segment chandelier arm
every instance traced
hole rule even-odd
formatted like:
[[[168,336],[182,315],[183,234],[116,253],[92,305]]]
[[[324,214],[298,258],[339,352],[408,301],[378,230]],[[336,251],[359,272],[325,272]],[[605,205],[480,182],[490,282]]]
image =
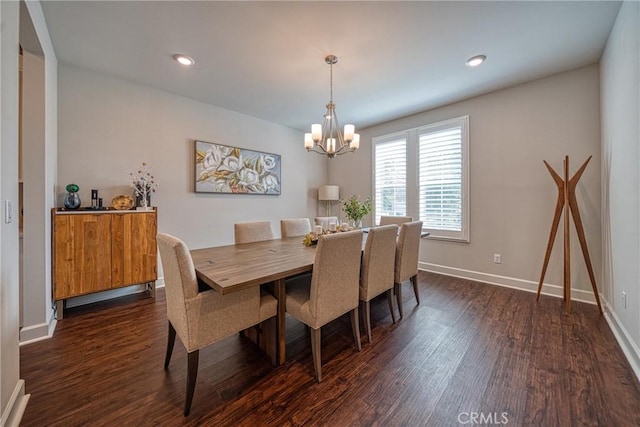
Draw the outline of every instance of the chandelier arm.
[[[327,155],[328,153],[321,147],[316,147],[308,149],[309,152],[311,152],[322,155]]]
[[[341,129],[337,115],[334,110],[333,121],[335,121],[335,125],[337,132],[337,138],[341,149],[345,144],[343,132],[342,133]]]

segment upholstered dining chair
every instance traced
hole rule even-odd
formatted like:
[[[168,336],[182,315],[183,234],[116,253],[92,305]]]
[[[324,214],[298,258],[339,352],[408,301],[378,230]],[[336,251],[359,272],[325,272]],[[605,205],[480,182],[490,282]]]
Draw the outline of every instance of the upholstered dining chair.
[[[392,224],[401,225],[401,224],[413,221],[413,218],[408,216],[381,216],[380,221],[380,226]]]
[[[315,217],[314,220],[314,224],[317,225],[321,225],[323,229],[324,230],[328,230],[330,221],[334,221],[339,226],[338,217],[334,216],[326,216],[324,217]]]
[[[358,351],[361,349],[358,312],[359,296],[359,280],[362,239],[362,230],[319,236],[312,273],[310,282],[288,288],[286,295],[286,312],[311,328],[311,343],[315,373],[317,382],[322,382],[321,359],[321,327],[350,311],[352,330]]]
[[[298,236],[302,236],[310,232],[311,232],[311,227],[310,222],[308,218],[300,218],[296,219],[284,219],[280,221],[281,236],[282,238]]]
[[[199,356],[199,350],[237,332],[251,327],[275,316],[277,309],[277,300],[272,296],[262,292],[256,287],[223,295],[212,289],[199,293],[196,274],[190,253],[185,243],[176,237],[160,233],[157,238],[164,274],[168,323],[168,336],[164,368],[168,368],[177,335],[185,347],[188,354],[186,396],[184,410],[184,416],[189,414],[196,384]]]
[[[409,279],[413,285],[414,292],[416,299],[418,305],[420,303],[417,278],[418,270],[419,247],[422,230],[422,221],[403,223],[400,228],[397,244],[395,260],[394,279],[395,284],[394,287],[396,295],[400,317],[403,318],[403,310],[401,290],[401,284]]]
[[[253,222],[243,222],[234,224],[234,240],[236,244],[241,244],[274,239],[276,238],[272,229],[270,221],[257,221]]]
[[[360,278],[360,298],[364,306],[363,318],[368,339],[372,343],[371,333],[370,300],[386,291],[390,311],[393,323],[396,322],[393,304],[394,272],[396,248],[396,240],[399,226],[393,224],[373,228],[369,230],[362,259]]]

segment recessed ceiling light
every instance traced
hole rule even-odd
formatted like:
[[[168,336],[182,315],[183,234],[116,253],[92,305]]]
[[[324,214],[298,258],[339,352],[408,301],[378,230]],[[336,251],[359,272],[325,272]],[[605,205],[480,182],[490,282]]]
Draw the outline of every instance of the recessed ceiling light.
[[[466,65],[469,67],[476,67],[480,65],[486,60],[486,56],[484,55],[477,55],[470,58],[466,61]]]
[[[195,62],[192,58],[186,55],[182,54],[175,54],[174,56],[173,54],[174,61],[175,60],[179,63],[186,66],[190,66],[194,64]]]

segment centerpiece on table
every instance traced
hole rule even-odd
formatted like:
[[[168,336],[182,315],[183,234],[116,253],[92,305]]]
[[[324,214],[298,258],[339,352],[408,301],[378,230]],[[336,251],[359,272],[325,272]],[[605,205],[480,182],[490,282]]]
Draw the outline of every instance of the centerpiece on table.
[[[144,161],[136,173],[132,172],[130,174],[132,181],[131,186],[134,190],[135,195],[140,204],[140,210],[145,210],[150,209],[150,199],[151,193],[155,192],[158,184],[151,172],[150,166]]]
[[[352,228],[347,226],[346,223],[342,225],[337,225],[335,231],[327,230],[318,231],[317,229],[308,233],[304,235],[302,243],[306,246],[310,246],[318,244],[318,239],[320,235],[331,234],[338,232],[342,232],[351,230]]]
[[[362,203],[355,194],[348,199],[340,201],[342,206],[342,208],[350,222],[349,221],[349,225],[353,227],[360,228],[362,227],[362,219],[371,212],[372,208],[371,198],[366,198]]]

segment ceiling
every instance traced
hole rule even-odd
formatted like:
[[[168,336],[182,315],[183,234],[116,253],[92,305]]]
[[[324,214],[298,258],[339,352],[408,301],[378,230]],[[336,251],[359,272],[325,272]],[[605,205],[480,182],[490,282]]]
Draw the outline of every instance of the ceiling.
[[[358,129],[526,81],[597,62],[601,54],[620,7],[620,2],[603,1],[501,2],[334,2],[330,1],[310,2],[198,2],[176,1],[155,2],[43,1],[42,6],[58,61],[88,68],[293,128],[308,131],[311,122],[320,122],[329,98],[329,66],[323,61],[327,54],[336,54],[340,60],[334,67],[334,100],[341,123],[353,123]],[[189,68],[177,64],[171,57],[176,53],[186,53],[195,59],[195,65]],[[465,66],[465,60],[476,54],[486,54],[487,62],[473,70]]]

